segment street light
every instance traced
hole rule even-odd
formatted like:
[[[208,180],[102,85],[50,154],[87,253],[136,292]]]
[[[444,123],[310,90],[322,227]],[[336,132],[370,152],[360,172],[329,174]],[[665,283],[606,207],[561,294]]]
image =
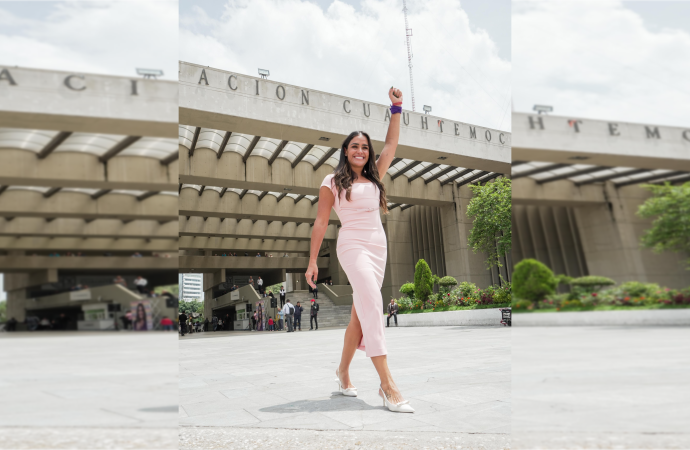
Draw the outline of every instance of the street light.
[[[543,114],[549,113],[553,111],[553,107],[552,106],[544,105],[534,105],[533,110],[537,112],[540,114],[545,113]]]
[[[266,79],[270,74],[270,71],[265,69],[258,69],[258,72],[261,77],[262,78]]]
[[[425,114],[429,114],[432,110],[432,107],[427,105],[424,105],[423,108],[423,112],[424,110]]]
[[[142,76],[146,79],[152,78],[155,79],[159,76],[163,76],[163,71],[158,69],[147,69],[137,68],[136,71],[137,74]]]

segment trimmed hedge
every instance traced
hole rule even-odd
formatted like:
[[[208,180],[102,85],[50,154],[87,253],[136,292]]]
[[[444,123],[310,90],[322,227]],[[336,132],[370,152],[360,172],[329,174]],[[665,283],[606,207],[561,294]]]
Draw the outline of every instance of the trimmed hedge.
[[[524,259],[515,266],[512,279],[512,292],[517,298],[530,300],[536,302],[544,299],[547,295],[551,295],[555,293],[557,285],[557,280],[554,276],[553,272],[544,264],[534,259]]]

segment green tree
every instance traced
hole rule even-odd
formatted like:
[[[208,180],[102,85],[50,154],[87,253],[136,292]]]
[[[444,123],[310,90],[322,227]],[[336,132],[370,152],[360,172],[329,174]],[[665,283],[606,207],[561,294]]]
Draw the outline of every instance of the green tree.
[[[7,321],[8,319],[6,316],[7,301],[0,301],[0,323]]]
[[[515,266],[512,278],[512,291],[517,298],[530,300],[536,302],[543,300],[545,296],[555,293],[558,282],[552,271],[544,264],[534,259],[525,259],[516,264]]]
[[[468,205],[467,213],[468,217],[474,218],[473,225],[468,241],[474,252],[484,252],[487,256],[486,262],[488,270],[494,266],[502,267],[500,259],[511,250],[512,231],[512,218],[511,214],[512,200],[512,190],[511,179],[501,177],[483,185],[470,185],[473,196]]]
[[[428,297],[433,291],[433,276],[429,266],[424,259],[420,259],[415,266],[414,289],[415,298],[422,301],[426,301]]]
[[[193,313],[197,313],[203,316],[204,310],[204,303],[196,300],[189,301],[179,301],[179,312],[180,314],[184,312],[185,314],[190,315]]]
[[[639,206],[638,215],[644,218],[654,218],[651,228],[645,231],[641,239],[642,246],[651,248],[656,252],[668,251],[685,253],[690,256],[690,182],[687,182],[679,186],[674,186],[667,183],[663,185],[642,185],[652,193],[652,197]],[[690,268],[690,257],[686,260],[688,270]]]

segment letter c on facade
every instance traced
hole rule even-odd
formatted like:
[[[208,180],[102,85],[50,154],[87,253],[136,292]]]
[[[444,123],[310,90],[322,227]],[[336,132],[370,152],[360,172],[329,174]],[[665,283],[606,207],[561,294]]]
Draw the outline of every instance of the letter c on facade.
[[[228,79],[228,87],[232,90],[237,90],[237,76],[235,75],[230,75]],[[235,86],[233,89],[232,83],[232,79],[234,78],[235,80]]]
[[[70,75],[65,78],[64,83],[66,87],[72,90],[80,91],[85,89],[86,87],[87,86],[76,87],[72,85],[72,78],[78,78],[83,80],[85,76],[79,75]]]
[[[690,130],[684,130],[682,134],[684,139],[688,141],[690,141]]]
[[[502,133],[500,133],[499,136],[499,140],[501,144],[505,144],[505,142],[503,138],[504,138],[504,134]]]
[[[345,100],[343,103],[343,108],[345,112],[349,114],[351,111],[352,110],[348,110],[349,104],[350,104],[350,100]]]

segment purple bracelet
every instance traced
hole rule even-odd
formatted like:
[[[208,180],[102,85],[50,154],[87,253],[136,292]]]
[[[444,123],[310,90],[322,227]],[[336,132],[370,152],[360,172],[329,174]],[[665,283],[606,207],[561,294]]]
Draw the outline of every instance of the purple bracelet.
[[[402,112],[402,107],[400,106],[392,105],[390,108],[391,115],[392,114],[398,114]]]

